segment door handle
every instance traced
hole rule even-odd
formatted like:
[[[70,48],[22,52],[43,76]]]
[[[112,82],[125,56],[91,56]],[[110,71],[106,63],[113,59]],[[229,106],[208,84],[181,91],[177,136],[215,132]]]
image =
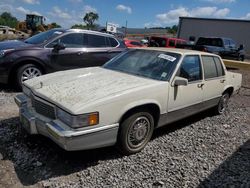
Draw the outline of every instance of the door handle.
[[[225,79],[223,79],[219,81],[221,82],[219,83],[224,83],[225,81]]]
[[[198,84],[197,86],[198,88],[202,88],[204,84],[202,83],[203,84]]]

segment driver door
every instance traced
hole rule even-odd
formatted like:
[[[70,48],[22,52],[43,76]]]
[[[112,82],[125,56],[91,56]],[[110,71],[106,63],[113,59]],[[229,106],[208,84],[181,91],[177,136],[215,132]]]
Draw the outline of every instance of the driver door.
[[[203,87],[204,83],[202,77],[202,71],[200,59],[199,55],[188,55],[184,57],[184,58],[175,76],[180,76],[178,77],[186,78],[188,81],[188,85],[184,86],[176,86],[172,83],[170,87],[169,93],[168,112],[168,116],[167,120],[169,124],[170,123],[179,119],[181,119],[191,115],[202,109],[203,95]]]
[[[88,54],[86,48],[85,40],[84,35],[83,33],[70,33],[66,35],[65,35],[54,41],[47,46],[52,48],[50,56],[51,66],[56,70],[64,70],[77,68],[86,67],[86,63],[88,58]],[[65,45],[65,49],[57,50],[53,49],[53,46],[58,43],[61,43]]]

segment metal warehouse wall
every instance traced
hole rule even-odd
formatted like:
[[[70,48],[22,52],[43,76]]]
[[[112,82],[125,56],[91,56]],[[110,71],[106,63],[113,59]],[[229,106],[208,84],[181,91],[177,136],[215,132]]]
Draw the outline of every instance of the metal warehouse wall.
[[[245,45],[245,49],[248,54],[250,54],[250,20],[244,20],[222,19],[196,18],[184,17],[180,17],[179,20],[179,28],[177,36],[180,38],[183,38],[188,40],[190,36],[195,36],[197,41],[197,37],[204,36],[208,36],[227,37],[231,38],[237,43],[238,47],[240,43]]]

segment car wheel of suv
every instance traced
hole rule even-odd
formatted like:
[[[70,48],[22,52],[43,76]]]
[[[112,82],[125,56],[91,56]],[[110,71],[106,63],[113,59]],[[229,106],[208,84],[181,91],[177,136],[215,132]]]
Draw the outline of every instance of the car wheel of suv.
[[[36,66],[32,64],[27,64],[21,67],[17,70],[17,87],[20,89],[22,85],[23,82],[29,79],[43,75],[42,74],[42,72],[39,67]]]
[[[136,153],[142,150],[150,140],[151,139],[154,127],[154,120],[151,114],[147,112],[138,112],[134,114],[125,119],[121,124],[118,137],[118,144],[119,148],[123,154],[127,155]]]
[[[244,61],[245,59],[244,55],[240,55],[239,57],[239,61]]]
[[[229,93],[225,92],[227,93],[223,93],[223,95],[222,95],[216,108],[216,114],[223,114],[225,111],[227,109],[230,96]]]

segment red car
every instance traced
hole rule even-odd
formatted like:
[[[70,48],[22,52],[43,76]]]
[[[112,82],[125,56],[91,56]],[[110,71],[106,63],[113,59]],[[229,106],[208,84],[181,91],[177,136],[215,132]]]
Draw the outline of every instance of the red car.
[[[175,38],[162,37],[158,37],[152,36],[154,37],[151,37],[149,42],[149,46],[156,47],[164,47],[175,48],[177,44],[187,44],[187,41],[183,39]]]
[[[124,42],[126,46],[131,48],[136,47],[148,47],[144,45],[139,41],[135,40],[124,39]]]

